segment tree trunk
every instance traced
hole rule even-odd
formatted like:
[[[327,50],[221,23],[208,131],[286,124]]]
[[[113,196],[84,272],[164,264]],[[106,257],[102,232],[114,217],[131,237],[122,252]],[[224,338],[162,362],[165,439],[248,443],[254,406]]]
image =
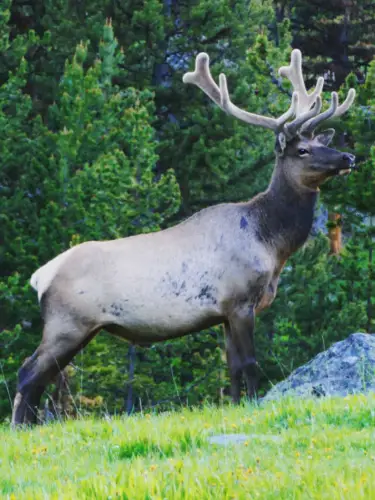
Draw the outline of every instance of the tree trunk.
[[[128,354],[129,362],[129,377],[127,397],[126,406],[126,411],[129,416],[132,413],[133,407],[133,385],[135,366],[136,347],[132,344],[129,348]]]
[[[330,242],[330,254],[335,255],[340,255],[342,247],[342,242],[341,219],[340,213],[330,212],[328,216],[329,223],[328,224],[328,231]]]
[[[372,296],[373,292],[372,288],[373,270],[373,234],[372,230],[373,224],[373,219],[371,216],[369,224],[370,228],[368,240],[368,270],[367,293],[367,319],[366,332],[371,334],[372,328]]]

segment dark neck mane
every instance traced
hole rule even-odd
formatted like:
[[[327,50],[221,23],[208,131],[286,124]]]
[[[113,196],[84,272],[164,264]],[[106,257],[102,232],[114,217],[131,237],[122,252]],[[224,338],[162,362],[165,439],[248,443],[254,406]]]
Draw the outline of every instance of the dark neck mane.
[[[314,210],[318,195],[318,191],[300,188],[285,174],[288,166],[278,163],[275,168],[270,184],[266,192],[262,193],[250,203],[252,213],[255,212],[259,226],[258,235],[259,239],[269,244],[276,249],[279,257],[286,259],[299,248],[300,248],[307,239],[313,223]]]

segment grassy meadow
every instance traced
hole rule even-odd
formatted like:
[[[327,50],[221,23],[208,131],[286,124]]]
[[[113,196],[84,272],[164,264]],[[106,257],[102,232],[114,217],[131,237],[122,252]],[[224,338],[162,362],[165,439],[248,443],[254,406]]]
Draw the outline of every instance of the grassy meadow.
[[[0,426],[0,498],[15,500],[40,499],[125,499],[133,500],[224,499],[375,499],[375,395],[366,396],[360,395],[337,399],[298,401],[288,400],[259,406],[247,404],[240,406],[208,407],[161,414],[146,414],[129,417],[71,421],[41,426],[31,430],[11,431],[8,426]],[[208,440],[211,435],[237,433],[249,435],[246,439],[236,444],[224,445],[211,444]]]

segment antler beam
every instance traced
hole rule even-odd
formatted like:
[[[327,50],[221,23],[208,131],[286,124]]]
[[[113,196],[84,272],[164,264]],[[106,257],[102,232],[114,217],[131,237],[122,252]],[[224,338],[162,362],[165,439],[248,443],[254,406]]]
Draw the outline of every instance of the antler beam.
[[[229,114],[249,124],[256,125],[276,131],[280,130],[283,126],[296,112],[298,102],[298,98],[297,94],[293,95],[291,105],[288,111],[278,118],[267,117],[262,115],[254,114],[246,111],[239,108],[231,102],[228,91],[226,78],[224,74],[220,74],[219,79],[219,88],[213,79],[209,67],[209,56],[205,53],[199,53],[196,58],[196,62],[195,71],[186,73],[183,77],[183,82],[194,84],[200,88],[212,100],[220,107]]]

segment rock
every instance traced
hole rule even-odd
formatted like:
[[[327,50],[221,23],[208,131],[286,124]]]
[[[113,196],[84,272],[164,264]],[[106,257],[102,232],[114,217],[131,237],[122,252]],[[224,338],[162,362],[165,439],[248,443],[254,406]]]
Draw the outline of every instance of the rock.
[[[351,334],[346,340],[335,343],[327,350],[319,354],[308,363],[298,368],[285,380],[277,384],[267,393],[262,402],[277,399],[283,396],[300,397],[344,396],[351,394],[375,391],[375,335],[359,333]]]
[[[249,440],[249,436],[245,434],[222,434],[220,435],[210,436],[207,441],[211,444],[223,445],[234,444],[238,444],[243,443]]]
[[[263,434],[265,435],[251,434],[222,434],[220,435],[216,435],[208,437],[208,441],[210,444],[225,445],[223,446],[234,444],[239,444],[247,442],[249,443],[256,440],[271,441],[278,442],[282,440],[282,436]]]

